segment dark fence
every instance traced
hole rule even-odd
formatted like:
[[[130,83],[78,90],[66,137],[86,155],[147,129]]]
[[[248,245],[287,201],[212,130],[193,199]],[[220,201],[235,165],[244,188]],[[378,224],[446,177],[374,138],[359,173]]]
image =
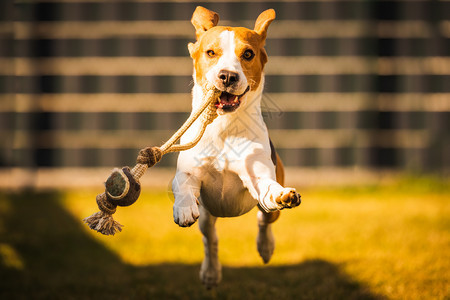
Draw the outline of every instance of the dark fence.
[[[158,145],[171,135],[189,115],[192,65],[186,45],[194,39],[194,30],[189,21],[196,6],[202,5],[219,13],[223,24],[252,27],[258,14],[268,8],[275,8],[278,19],[271,25],[266,48],[270,58],[266,70],[266,86],[263,104],[265,117],[273,140],[286,165],[294,167],[335,167],[386,168],[419,172],[448,172],[450,166],[450,1],[255,1],[234,2],[124,1],[24,1],[0,1],[0,167],[90,167],[132,165],[139,148],[150,145]],[[176,156],[172,155],[162,161],[160,166],[174,166]]]

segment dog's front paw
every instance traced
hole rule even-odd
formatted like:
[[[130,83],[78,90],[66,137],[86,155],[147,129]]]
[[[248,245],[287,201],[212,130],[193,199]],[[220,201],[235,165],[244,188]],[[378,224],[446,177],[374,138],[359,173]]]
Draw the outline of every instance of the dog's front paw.
[[[193,205],[187,206],[180,206],[176,204],[174,204],[173,208],[173,212],[174,222],[180,226],[183,227],[188,227],[195,223],[199,217],[199,213],[198,204],[196,203],[191,204]]]
[[[300,205],[301,203],[301,198],[300,194],[298,194],[294,188],[283,188],[283,189],[280,194],[275,200],[281,207],[282,208],[292,208]]]

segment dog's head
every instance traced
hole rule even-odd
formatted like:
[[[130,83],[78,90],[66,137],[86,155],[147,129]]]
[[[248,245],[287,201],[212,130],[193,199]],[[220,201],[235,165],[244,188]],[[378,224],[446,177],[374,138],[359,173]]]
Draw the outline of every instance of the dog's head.
[[[223,92],[215,105],[221,113],[232,112],[238,108],[242,101],[245,101],[246,95],[255,91],[259,88],[262,80],[264,66],[267,61],[267,55],[264,47],[269,25],[275,18],[275,12],[272,8],[260,14],[256,21],[254,30],[241,27],[231,27],[217,26],[219,19],[218,14],[203,7],[198,6],[193,15],[191,21],[196,30],[197,41],[188,45],[189,52],[194,61],[194,82],[204,87],[207,81],[211,83],[217,88]]]

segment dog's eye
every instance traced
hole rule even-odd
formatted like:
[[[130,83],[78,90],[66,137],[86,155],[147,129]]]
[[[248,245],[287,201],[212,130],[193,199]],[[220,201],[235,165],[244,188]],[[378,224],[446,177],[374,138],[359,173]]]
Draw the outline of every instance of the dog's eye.
[[[249,50],[247,50],[243,53],[243,57],[244,59],[249,61],[250,60],[255,56],[254,52],[253,51],[248,49]]]
[[[215,52],[213,50],[210,50],[206,51],[206,54],[210,57],[214,57],[215,56]]]

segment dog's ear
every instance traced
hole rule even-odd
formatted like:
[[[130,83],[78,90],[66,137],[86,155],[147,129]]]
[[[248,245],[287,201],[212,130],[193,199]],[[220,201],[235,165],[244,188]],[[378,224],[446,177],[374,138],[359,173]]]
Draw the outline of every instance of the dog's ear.
[[[255,31],[264,39],[266,38],[267,34],[267,30],[270,24],[275,18],[276,17],[275,10],[271,9],[268,9],[261,13],[258,17],[255,23],[254,31]]]
[[[219,15],[216,13],[205,8],[201,6],[197,6],[196,10],[195,10],[191,19],[191,23],[192,23],[196,30],[196,33],[197,39],[205,32],[211,28],[217,25],[219,21]]]
[[[188,43],[188,49],[191,57],[194,58],[194,53],[197,51],[198,47],[197,43],[193,44],[195,43]]]

